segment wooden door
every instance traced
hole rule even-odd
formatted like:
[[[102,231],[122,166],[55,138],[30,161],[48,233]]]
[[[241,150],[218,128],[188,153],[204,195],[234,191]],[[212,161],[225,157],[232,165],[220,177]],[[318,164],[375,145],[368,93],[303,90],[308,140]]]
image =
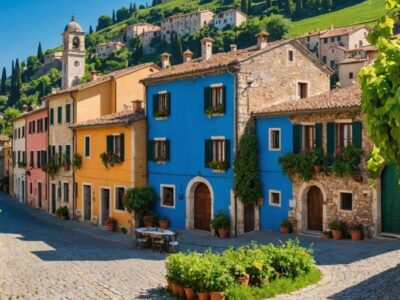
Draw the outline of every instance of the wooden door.
[[[84,220],[90,221],[91,219],[91,186],[87,185],[84,185]]]
[[[395,165],[391,165],[386,167],[382,173],[381,181],[381,208],[382,228],[382,232],[400,234],[400,194],[399,177]]]
[[[194,195],[194,228],[199,230],[210,231],[211,211],[211,195],[209,190],[207,186],[203,183],[199,183],[195,190]]]
[[[51,213],[54,214],[55,214],[56,210],[56,184],[51,184]]]
[[[42,183],[40,182],[38,182],[38,207],[41,208],[42,206]]]
[[[102,223],[104,226],[106,222],[108,217],[110,216],[110,190],[108,189],[103,189],[101,190],[102,192]]]
[[[251,205],[244,205],[244,231],[245,233],[249,232],[254,231],[255,223],[254,219],[255,219],[254,211],[255,209],[253,204],[249,204]]]
[[[308,229],[311,230],[322,231],[322,210],[323,196],[321,191],[318,187],[314,186],[312,187],[311,187],[308,193],[307,207],[308,213]]]

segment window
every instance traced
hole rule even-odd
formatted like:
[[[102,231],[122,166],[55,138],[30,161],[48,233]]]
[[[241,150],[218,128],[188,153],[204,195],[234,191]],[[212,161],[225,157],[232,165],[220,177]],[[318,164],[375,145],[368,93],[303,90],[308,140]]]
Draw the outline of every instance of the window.
[[[208,115],[222,114],[225,113],[225,108],[226,88],[221,84],[211,86],[207,87],[204,88],[204,112]]]
[[[54,108],[51,108],[50,111],[50,125],[53,125],[54,123]]]
[[[281,147],[280,145],[281,143],[281,130],[279,129],[278,129],[273,128],[269,129],[269,150],[272,151],[279,151]]]
[[[299,82],[298,85],[298,96],[300,99],[307,98],[308,96],[308,85],[307,83]]]
[[[223,87],[221,86],[219,87],[215,87],[211,88],[211,92],[212,106],[213,108],[217,108],[218,106],[223,105]]]
[[[342,36],[338,36],[337,39],[338,42],[340,42],[342,38],[340,37]]]
[[[352,144],[352,124],[350,123],[340,123],[336,125],[336,147],[339,148],[343,148]]]
[[[30,160],[29,165],[32,169],[34,166],[34,151],[30,151]]]
[[[225,140],[223,139],[214,139],[212,145],[213,143],[212,161],[223,162],[225,161]]]
[[[316,141],[315,126],[313,125],[309,125],[307,126],[303,126],[304,140],[304,145],[303,149],[306,150],[311,150],[315,148],[316,148]]]
[[[175,207],[175,186],[171,185],[161,185],[161,206],[166,207]]]
[[[359,42],[359,46],[362,47],[363,45],[363,41],[361,39]]]
[[[33,192],[33,187],[32,182],[30,182],[29,189],[30,194],[34,193]]]
[[[69,184],[67,183],[63,183],[63,199],[65,203],[68,203],[69,201]]]
[[[230,168],[231,148],[231,144],[229,139],[225,139],[225,137],[212,137],[212,139],[205,141],[205,167],[210,168],[217,171],[225,171]]]
[[[333,43],[334,41],[335,43],[335,37],[331,37],[330,41]]]
[[[324,38],[323,42],[324,40],[324,44],[327,44],[328,42],[328,38]]]
[[[340,192],[340,209],[342,210],[346,210],[351,211],[352,209],[352,200],[353,196],[351,192]]]
[[[65,111],[66,115],[66,123],[70,123],[71,113],[71,104],[66,104],[66,113]]]
[[[60,124],[62,123],[62,108],[61,106],[57,108],[57,123]]]
[[[154,141],[154,159],[157,161],[166,161],[167,159],[167,145],[166,140],[158,140]]]
[[[41,167],[42,163],[41,161],[42,153],[41,151],[37,151],[36,154],[37,159],[36,162],[36,167],[39,168]]]
[[[22,129],[22,138],[26,137],[25,136],[25,126],[23,126]]]
[[[330,62],[330,66],[333,70],[336,66],[336,64],[335,60],[331,60]]]
[[[123,187],[116,187],[115,192],[115,209],[118,210],[124,210],[123,201],[123,197],[125,193],[125,188]]]
[[[85,157],[90,157],[91,148],[90,145],[90,136],[85,136],[84,141]]]
[[[326,65],[327,61],[327,57],[326,56],[322,56],[322,60]]]
[[[106,152],[108,153],[117,155],[120,159],[122,162],[124,159],[124,134],[121,134],[117,135],[111,135],[106,137],[107,146],[107,150]]]
[[[48,128],[48,123],[49,121],[47,116],[44,120],[44,131],[47,132]]]
[[[153,102],[153,116],[157,118],[166,117],[170,115],[170,93],[164,92],[154,95]]]
[[[349,79],[353,79],[354,77],[354,76],[353,72],[349,72]]]
[[[291,50],[289,50],[288,53],[288,60],[291,62],[293,62],[294,58],[294,52]]]
[[[280,207],[281,205],[281,192],[279,191],[273,190],[269,190],[269,205],[273,206],[277,206]]]
[[[333,54],[334,54],[335,51],[333,47],[331,50],[332,55]]]

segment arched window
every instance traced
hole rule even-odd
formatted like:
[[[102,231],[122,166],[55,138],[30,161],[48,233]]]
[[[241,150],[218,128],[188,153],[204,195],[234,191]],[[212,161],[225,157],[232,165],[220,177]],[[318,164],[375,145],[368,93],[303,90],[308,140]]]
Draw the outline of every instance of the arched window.
[[[74,49],[78,48],[80,44],[80,40],[79,37],[75,36],[73,39],[73,47]]]

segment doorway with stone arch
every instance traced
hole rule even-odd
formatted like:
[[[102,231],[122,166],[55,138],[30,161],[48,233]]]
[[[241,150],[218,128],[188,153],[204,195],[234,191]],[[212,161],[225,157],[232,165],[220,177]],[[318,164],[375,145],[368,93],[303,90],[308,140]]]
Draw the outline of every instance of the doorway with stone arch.
[[[323,227],[323,195],[321,190],[316,186],[311,186],[307,194],[307,230],[322,231]]]

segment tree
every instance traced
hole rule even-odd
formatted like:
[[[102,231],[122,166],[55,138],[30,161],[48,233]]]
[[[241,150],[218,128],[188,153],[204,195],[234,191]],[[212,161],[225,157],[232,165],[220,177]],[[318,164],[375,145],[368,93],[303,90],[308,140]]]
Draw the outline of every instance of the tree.
[[[116,17],[115,10],[113,10],[112,15],[112,24],[115,24],[116,22]]]
[[[252,0],[248,0],[248,6],[247,13],[250,15],[252,12]]]
[[[7,79],[6,69],[7,68],[3,67],[1,79],[0,88],[0,95],[6,95],[7,93],[6,81]]]
[[[134,1],[132,8],[132,13],[136,12],[137,11],[137,7],[135,2]]]
[[[271,16],[266,18],[264,22],[265,22],[265,27],[266,29],[270,34],[269,38],[273,41],[282,39],[284,35],[288,32],[291,26],[291,22],[289,19],[285,18],[281,15],[273,15]]]
[[[400,0],[387,0],[386,5],[387,11],[367,37],[368,41],[373,45],[377,46],[379,54],[373,64],[365,67],[361,71],[359,75],[359,79],[362,91],[362,109],[366,117],[368,134],[374,144],[379,148],[379,152],[386,164],[391,163],[395,164],[398,170],[400,170],[400,157],[399,159],[400,148],[399,103],[399,90],[400,86],[398,64],[400,57],[400,41],[397,39],[392,39],[394,26],[398,23],[400,10]]]
[[[89,34],[92,34],[93,32],[92,24],[91,26],[90,24],[89,30]]]
[[[116,17],[116,21],[119,22],[126,20],[128,17],[129,19],[129,10],[125,7],[120,8],[117,12]]]
[[[241,11],[246,14],[248,13],[248,4],[247,0],[241,0]]]
[[[14,72],[11,89],[10,88],[9,104],[10,106],[14,106],[16,104],[20,97],[20,90],[22,82],[21,77],[21,70],[19,62],[19,59],[16,59],[15,63]]]
[[[44,57],[42,49],[41,43],[40,41],[38,46],[37,53],[37,59],[38,59],[40,63],[44,63]]]
[[[25,82],[29,81],[39,68],[39,61],[38,57],[32,55],[27,58],[26,71],[24,72]]]
[[[4,118],[0,122],[1,133],[10,137],[11,138],[12,138],[13,130],[12,124],[11,120],[12,120],[20,115],[20,111],[17,109],[12,107],[8,107],[4,112]]]
[[[105,28],[110,26],[112,25],[112,21],[110,17],[106,15],[104,15],[99,17],[98,22],[97,28],[96,30],[98,31]]]

